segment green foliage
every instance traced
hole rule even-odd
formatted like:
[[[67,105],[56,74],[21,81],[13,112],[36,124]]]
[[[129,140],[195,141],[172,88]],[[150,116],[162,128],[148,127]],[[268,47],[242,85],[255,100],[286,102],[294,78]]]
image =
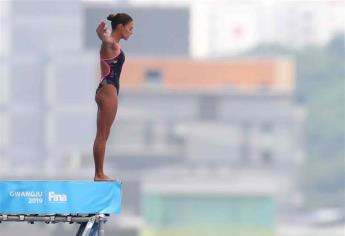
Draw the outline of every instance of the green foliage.
[[[307,199],[306,206],[311,208],[327,206],[334,206],[343,207],[345,194],[344,187],[345,171],[344,173],[345,141],[345,62],[344,36],[343,34],[336,37],[324,47],[307,47],[299,51],[289,50],[277,45],[267,45],[261,46],[243,56],[288,56],[296,59],[296,101],[302,101],[306,109],[308,114],[306,122],[306,145],[307,159],[303,170],[301,174],[301,187]]]
[[[307,126],[307,153],[308,158],[304,169],[302,186],[308,200],[307,207],[312,207],[335,206],[342,207],[344,199],[344,181],[345,175],[344,171],[345,143],[345,73],[344,37],[340,35],[330,42],[325,48],[314,49],[306,49],[299,54],[298,59],[298,71],[297,75],[299,80],[298,87],[300,93],[304,93],[306,106],[308,111]]]

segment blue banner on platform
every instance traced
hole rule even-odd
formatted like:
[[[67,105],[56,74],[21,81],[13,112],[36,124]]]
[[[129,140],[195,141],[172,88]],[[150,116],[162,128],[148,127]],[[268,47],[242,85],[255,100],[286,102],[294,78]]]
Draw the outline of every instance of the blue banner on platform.
[[[120,212],[121,204],[121,183],[117,182],[65,181],[0,181],[0,214],[92,214],[103,213],[108,214]]]

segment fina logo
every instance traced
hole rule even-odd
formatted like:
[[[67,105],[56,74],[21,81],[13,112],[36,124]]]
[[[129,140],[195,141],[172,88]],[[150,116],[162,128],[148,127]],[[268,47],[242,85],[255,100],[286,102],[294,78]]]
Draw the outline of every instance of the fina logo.
[[[50,202],[65,203],[67,202],[67,195],[65,194],[58,194],[54,192],[49,192],[48,195],[48,201]]]

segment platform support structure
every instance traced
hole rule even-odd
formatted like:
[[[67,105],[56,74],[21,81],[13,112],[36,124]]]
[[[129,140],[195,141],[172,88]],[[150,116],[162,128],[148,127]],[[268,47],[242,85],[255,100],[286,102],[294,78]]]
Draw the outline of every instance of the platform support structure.
[[[0,214],[0,223],[7,222],[27,222],[33,224],[37,222],[43,222],[48,224],[53,223],[51,224],[60,223],[68,223],[72,224],[74,223],[81,224],[77,232],[76,236],[104,236],[104,225],[107,221],[108,214],[102,214],[80,215],[42,215],[32,214],[34,215],[26,214],[25,215],[19,214],[13,214],[9,215],[5,214]]]

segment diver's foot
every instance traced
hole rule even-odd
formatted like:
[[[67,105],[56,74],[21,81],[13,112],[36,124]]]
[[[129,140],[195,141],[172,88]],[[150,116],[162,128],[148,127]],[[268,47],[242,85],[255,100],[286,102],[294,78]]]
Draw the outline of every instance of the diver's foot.
[[[95,174],[94,181],[116,181],[116,179],[110,177],[104,174],[100,175],[96,175]]]

